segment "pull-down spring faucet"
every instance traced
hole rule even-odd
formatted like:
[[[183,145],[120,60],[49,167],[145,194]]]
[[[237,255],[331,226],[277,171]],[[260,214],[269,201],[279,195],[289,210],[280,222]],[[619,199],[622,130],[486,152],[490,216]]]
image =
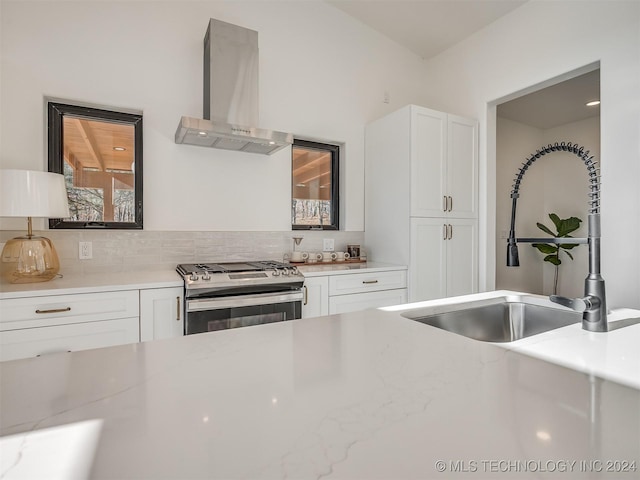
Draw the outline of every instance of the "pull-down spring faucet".
[[[549,299],[554,302],[583,313],[582,322],[583,329],[594,332],[604,332],[608,331],[605,283],[600,273],[600,241],[601,237],[600,216],[600,181],[599,174],[592,156],[584,148],[574,144],[562,142],[544,147],[533,153],[519,169],[510,194],[512,201],[511,222],[507,250],[507,266],[519,266],[519,259],[517,243],[568,243],[566,239],[548,238],[516,238],[515,231],[516,208],[520,185],[525,172],[537,159],[551,152],[564,151],[576,154],[585,164],[588,170],[590,191],[589,195],[588,238],[572,238],[570,243],[587,243],[589,248],[589,274],[585,280],[584,297],[575,299],[552,295]]]

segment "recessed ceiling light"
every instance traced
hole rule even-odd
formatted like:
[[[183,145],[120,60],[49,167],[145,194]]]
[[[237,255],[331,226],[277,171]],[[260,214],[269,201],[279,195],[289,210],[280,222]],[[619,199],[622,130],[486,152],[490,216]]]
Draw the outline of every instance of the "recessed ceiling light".
[[[306,187],[306,184],[304,183],[300,183],[296,184],[296,187]]]
[[[270,141],[269,144],[270,145],[275,145],[275,142],[274,141]]]
[[[598,100],[594,100],[596,101],[591,101],[587,103],[586,102],[586,106],[595,106],[600,105],[601,102]]]
[[[201,131],[197,133],[199,134],[198,135],[202,136],[206,136],[207,134],[207,132]]]
[[[117,151],[126,151],[126,148],[124,147],[117,146],[112,148],[114,149],[112,150]]]

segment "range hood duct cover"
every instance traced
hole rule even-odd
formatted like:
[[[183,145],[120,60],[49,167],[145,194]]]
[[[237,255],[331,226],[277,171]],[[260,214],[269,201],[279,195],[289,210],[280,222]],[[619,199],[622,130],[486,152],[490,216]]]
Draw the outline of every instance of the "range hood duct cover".
[[[258,78],[259,61],[258,52],[258,32],[211,18],[204,40],[204,68],[203,119],[188,117],[182,117],[175,135],[175,143],[270,155],[292,144],[293,134],[257,128],[259,113]]]

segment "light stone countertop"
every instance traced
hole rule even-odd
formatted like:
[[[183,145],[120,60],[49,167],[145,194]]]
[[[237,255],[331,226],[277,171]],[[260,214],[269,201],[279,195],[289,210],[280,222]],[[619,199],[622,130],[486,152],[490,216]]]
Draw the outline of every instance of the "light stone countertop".
[[[0,299],[18,298],[57,295],[114,291],[183,286],[184,282],[178,273],[173,270],[151,270],[149,271],[141,271],[114,273],[69,274],[46,282],[23,284],[12,284],[4,282],[0,283]]]
[[[353,262],[343,262],[345,263],[324,264],[320,263],[300,265],[297,266],[298,270],[306,277],[312,277],[334,275],[339,275],[357,273],[369,273],[400,270],[407,270],[408,266],[376,262],[357,263]]]
[[[435,306],[450,299],[383,310],[379,309],[193,335],[179,338],[0,363],[0,433],[19,448],[0,462],[7,480],[30,467],[47,473],[47,460],[31,452],[43,451],[43,435],[57,440],[57,432],[99,420],[91,430],[98,437],[89,476],[93,478],[319,479],[556,478],[637,478],[640,474],[640,390],[590,373],[568,368],[507,348],[466,338],[401,317],[402,309]],[[588,345],[608,344],[607,337],[630,336],[636,348],[626,360],[637,362],[640,330],[634,325],[600,335]],[[87,452],[72,450],[86,460]]]
[[[12,284],[5,282],[0,282],[0,299],[4,299],[56,295],[142,289],[183,286],[183,280],[176,271],[166,270],[158,270],[110,273],[70,274],[46,282],[26,284]],[[305,277],[337,275],[361,272],[374,272],[407,269],[407,266],[394,265],[382,263],[370,262],[366,263],[325,264],[305,265],[298,267]]]

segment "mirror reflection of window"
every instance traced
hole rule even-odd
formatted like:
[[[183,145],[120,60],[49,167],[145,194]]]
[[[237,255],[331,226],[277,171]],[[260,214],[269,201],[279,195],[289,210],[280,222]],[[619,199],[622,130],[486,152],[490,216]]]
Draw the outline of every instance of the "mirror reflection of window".
[[[48,102],[49,171],[64,174],[69,202],[70,217],[65,219],[50,219],[49,228],[89,228],[96,227],[126,229],[142,229],[142,114],[107,110],[77,105]]]
[[[64,168],[71,216],[70,221],[93,222],[131,222],[135,220],[134,126],[101,121],[89,120],[66,115],[63,120]]]
[[[304,141],[295,139],[292,150],[292,229],[338,229],[338,147],[334,145]]]

